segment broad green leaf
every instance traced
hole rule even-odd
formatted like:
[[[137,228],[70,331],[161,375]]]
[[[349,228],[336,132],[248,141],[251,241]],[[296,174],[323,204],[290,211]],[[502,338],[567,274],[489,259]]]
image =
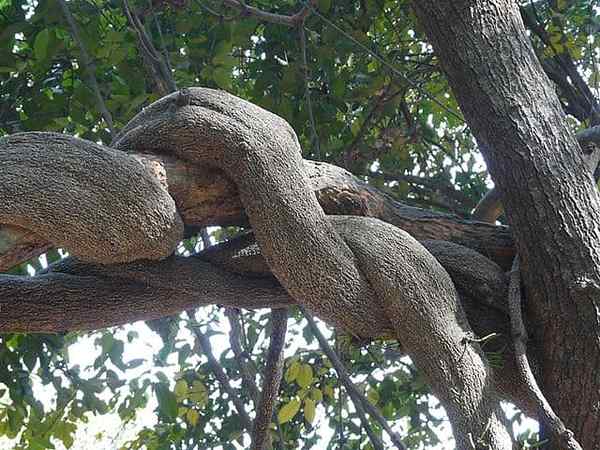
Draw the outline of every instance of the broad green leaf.
[[[313,380],[313,371],[311,366],[307,364],[301,364],[298,374],[296,378],[296,383],[302,388],[309,387]]]
[[[50,36],[50,32],[47,28],[37,33],[34,43],[34,54],[36,58],[40,61],[42,61],[46,59],[48,52],[48,47]]]
[[[316,405],[315,401],[309,398],[308,398],[304,400],[304,416],[307,422],[312,424],[315,418],[316,410]]]
[[[300,371],[300,363],[297,361],[293,361],[287,369],[284,376],[286,382],[289,383],[295,381]]]
[[[300,401],[295,398],[289,401],[289,402],[279,409],[278,416],[278,421],[281,425],[293,419],[299,410],[300,406]]]
[[[321,402],[323,399],[323,394],[321,390],[313,387],[311,390],[310,395],[311,398],[316,402]]]
[[[176,382],[174,390],[176,396],[178,400],[184,399],[187,395],[188,391],[188,386],[186,381],[182,379],[181,379]]]

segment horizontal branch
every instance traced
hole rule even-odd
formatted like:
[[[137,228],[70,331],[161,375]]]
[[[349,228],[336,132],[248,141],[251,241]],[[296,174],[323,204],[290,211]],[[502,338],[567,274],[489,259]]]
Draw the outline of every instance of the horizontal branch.
[[[451,241],[476,250],[490,258],[508,270],[514,256],[513,239],[507,227],[465,220],[452,215],[429,211],[404,205],[363,182],[342,168],[325,163],[305,161],[305,168],[321,205],[328,215],[357,215],[377,218],[402,228],[418,239],[433,239]],[[248,221],[234,184],[220,171],[209,168],[200,168],[169,156],[136,154],[132,156],[145,165],[149,172],[163,184],[168,185],[169,192],[174,199],[180,214],[186,226],[247,225]],[[0,271],[5,271],[19,263],[43,253],[52,245],[46,240],[32,232],[0,224]],[[42,133],[29,133],[32,138]]]
[[[289,27],[297,27],[310,13],[310,8],[307,6],[303,6],[298,12],[293,15],[286,15],[268,12],[259,9],[248,5],[243,1],[233,0],[223,0],[223,3],[229,6],[240,10],[243,15],[252,16],[259,20],[264,22],[288,26]]]
[[[91,330],[128,323],[139,320],[149,320],[179,313],[184,310],[206,305],[221,305],[252,309],[267,307],[275,308],[291,306],[294,302],[274,278],[249,278],[228,272],[198,258],[171,257],[159,262],[144,262],[110,266],[91,265],[68,259],[52,266],[49,272],[33,277],[0,275],[0,332],[53,333],[75,330]]]

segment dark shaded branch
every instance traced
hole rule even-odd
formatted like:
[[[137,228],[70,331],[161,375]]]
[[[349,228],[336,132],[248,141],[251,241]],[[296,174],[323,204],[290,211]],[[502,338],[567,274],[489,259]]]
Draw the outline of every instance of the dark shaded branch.
[[[487,256],[508,270],[514,256],[513,240],[508,227],[464,220],[455,216],[408,206],[398,202],[339,167],[324,163],[305,161],[304,167],[311,181],[318,200],[326,213],[375,217],[404,229],[418,239],[435,239],[452,241],[474,249]],[[148,172],[162,183],[168,185],[169,194],[174,198],[186,226],[233,225],[247,225],[247,220],[237,190],[230,180],[220,171],[203,167],[197,167],[169,156],[134,154],[133,157],[143,164]],[[5,271],[17,264],[40,254],[51,246],[47,240],[31,231],[0,225],[0,271]],[[46,146],[55,141],[59,143],[70,138],[50,133],[26,133],[18,135],[25,145],[37,145],[38,141]],[[6,149],[0,146],[0,153]]]
[[[318,328],[311,315],[301,308],[311,330],[317,339],[321,348],[332,364],[337,373],[339,379],[346,389],[351,398],[363,425],[374,447],[384,449],[383,444],[379,438],[374,433],[365,414],[365,408],[373,419],[377,421],[382,428],[387,432],[395,446],[401,450],[405,450],[406,448],[399,438],[398,434],[393,431],[385,419],[381,414],[356,387],[352,381],[348,372],[344,365]]]
[[[286,15],[267,12],[251,6],[246,5],[244,1],[232,0],[223,0],[224,4],[233,8],[240,10],[243,15],[251,16],[261,21],[276,24],[292,27],[296,27],[300,25],[310,13],[310,8],[307,6],[303,6],[298,12],[293,15]]]
[[[127,0],[123,0],[123,7],[126,17],[133,28],[138,38],[139,46],[140,51],[145,60],[149,62],[151,66],[150,71],[153,78],[163,95],[177,90],[177,86],[168,64],[156,49],[146,31],[143,25],[135,13],[131,8]]]
[[[248,278],[225,271],[196,257],[171,257],[159,262],[143,262],[111,266],[91,265],[68,259],[52,266],[49,272],[31,277],[0,275],[0,328],[1,332],[56,333],[72,330],[92,330],[142,320],[156,319],[200,306],[217,304],[251,309],[269,307],[286,307],[295,303],[273,278]]]
[[[87,76],[88,82],[95,97],[97,106],[109,129],[112,138],[115,138],[115,131],[111,114],[110,113],[107,108],[101,93],[96,77],[96,67],[94,62],[89,55],[81,37],[78,26],[71,13],[65,0],[58,0],[66,20],[72,32],[73,38],[79,47],[80,51],[81,60],[84,72]]]
[[[229,307],[225,309],[225,314],[228,319],[230,325],[229,340],[234,356],[240,370],[243,386],[248,392],[250,397],[253,401],[255,408],[258,408],[260,394],[256,385],[256,369],[251,358],[242,348],[241,343],[241,337],[240,312],[237,308]]]
[[[544,59],[540,58],[543,69],[552,80],[558,86],[561,93],[568,101],[568,113],[572,114],[581,121],[591,118],[593,125],[597,125],[600,120],[600,108],[597,100],[594,96],[586,82],[583,79],[569,53],[557,51],[552,42],[549,34],[538,21],[533,7],[528,8],[523,5],[520,9],[522,18],[525,24],[542,42],[545,45],[552,50],[554,54],[552,57]]]
[[[549,404],[539,386],[531,369],[527,355],[526,345],[527,339],[527,334],[522,316],[520,271],[518,255],[514,261],[510,277],[509,292],[509,307],[511,322],[512,336],[514,344],[517,367],[523,382],[537,407],[539,420],[544,422],[555,440],[560,443],[561,448],[572,450],[583,450],[575,438],[573,432],[568,429]]]
[[[263,384],[260,401],[258,406],[254,423],[251,448],[254,450],[263,450],[268,448],[268,443],[270,439],[269,428],[273,415],[274,410],[274,406],[277,400],[280,385],[283,373],[283,350],[285,343],[288,313],[287,309],[272,310],[272,329],[266,363],[264,371]]]
[[[213,354],[209,338],[201,332],[199,326],[194,319],[193,314],[188,311],[187,315],[191,323],[190,328],[196,339],[200,347],[202,352],[207,358],[209,367],[211,371],[220,384],[222,389],[226,392],[230,400],[234,405],[240,417],[242,424],[248,431],[252,429],[252,422],[248,414],[245,410],[244,405],[238,394],[231,385],[229,378]]]

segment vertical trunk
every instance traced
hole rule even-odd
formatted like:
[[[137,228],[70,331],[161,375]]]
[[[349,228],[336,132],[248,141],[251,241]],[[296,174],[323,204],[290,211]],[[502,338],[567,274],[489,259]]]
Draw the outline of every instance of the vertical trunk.
[[[591,178],[584,165],[577,142],[568,129],[559,102],[532,49],[522,23],[516,3],[510,0],[414,0],[413,6],[444,67],[463,112],[481,147],[491,174],[503,197],[506,212],[514,233],[521,259],[527,296],[528,331],[540,354],[542,388],[551,404],[585,449],[600,449],[600,385],[598,381],[600,332],[599,316],[600,296],[600,202]]]

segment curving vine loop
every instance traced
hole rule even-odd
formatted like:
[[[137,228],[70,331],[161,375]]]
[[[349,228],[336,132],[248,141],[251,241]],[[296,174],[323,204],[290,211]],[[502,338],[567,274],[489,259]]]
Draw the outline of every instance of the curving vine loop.
[[[401,340],[403,347],[427,377],[447,411],[453,425],[458,449],[484,445],[499,450],[513,447],[503,422],[497,383],[469,326],[453,281],[437,259],[409,234],[380,220],[345,216],[326,216],[316,199],[303,165],[299,143],[293,130],[283,119],[252,104],[224,92],[201,88],[190,88],[162,98],[134,117],[115,139],[111,149],[70,137],[46,133],[19,134],[0,139],[3,162],[0,184],[0,223],[21,227],[73,252],[84,261],[106,263],[126,262],[141,259],[160,259],[170,254],[181,236],[182,224],[173,201],[148,168],[124,152],[166,154],[198,166],[214,168],[225,173],[237,187],[261,251],[271,271],[294,300],[323,319],[359,337],[392,336]],[[444,253],[444,247],[428,244],[432,252]]]
[[[434,390],[444,403],[454,425],[459,448],[468,448],[472,442],[485,442],[493,448],[511,448],[511,441],[501,421],[501,412],[490,372],[479,346],[467,337],[471,334],[454,285],[447,273],[433,256],[408,233],[378,220],[353,217],[327,217],[317,202],[303,168],[300,147],[294,132],[284,120],[252,104],[224,92],[201,88],[192,88],[165,97],[146,108],[129,122],[112,144],[117,149],[132,152],[166,153],[196,164],[210,166],[224,171],[236,185],[262,252],[273,273],[294,299],[314,313],[360,337],[367,337],[381,327],[378,317],[386,317],[384,326],[399,338],[416,363],[426,374]],[[367,314],[367,309],[374,304],[380,305],[382,315]]]

